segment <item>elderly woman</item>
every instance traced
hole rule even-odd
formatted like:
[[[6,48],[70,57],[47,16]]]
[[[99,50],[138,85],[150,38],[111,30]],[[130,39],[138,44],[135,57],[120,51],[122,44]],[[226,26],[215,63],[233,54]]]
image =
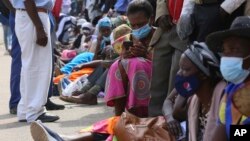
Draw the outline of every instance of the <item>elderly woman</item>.
[[[180,114],[185,117],[187,114],[188,140],[191,141],[200,141],[207,140],[211,131],[211,125],[215,126],[216,122],[215,118],[216,114],[212,114],[218,112],[215,107],[216,103],[212,101],[213,97],[217,97],[221,95],[222,92],[225,85],[223,82],[218,83],[221,79],[219,75],[219,62],[212,52],[210,51],[204,43],[198,43],[196,42],[188,48],[181,56],[179,64],[180,68],[176,75],[175,88],[170,96],[165,100],[164,107],[163,111],[167,121],[170,131],[178,137],[186,133],[182,133],[178,124],[173,117],[177,119],[184,120],[186,119],[180,119]],[[167,103],[175,102],[174,110],[172,115],[172,105]],[[187,113],[183,112],[183,109],[186,109]],[[173,95],[178,96],[175,100]],[[212,104],[213,105],[211,109],[211,102]]]

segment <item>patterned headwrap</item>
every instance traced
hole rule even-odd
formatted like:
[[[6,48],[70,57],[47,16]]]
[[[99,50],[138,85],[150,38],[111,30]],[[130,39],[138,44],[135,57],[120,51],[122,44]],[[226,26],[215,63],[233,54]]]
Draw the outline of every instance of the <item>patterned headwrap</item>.
[[[132,30],[128,25],[124,24],[122,25],[121,25],[114,29],[112,33],[112,37],[114,41],[111,42],[114,49],[116,53],[120,54],[122,50],[122,45],[124,41],[129,41],[130,36],[129,32],[130,34]]]
[[[215,56],[208,48],[206,44],[202,42],[198,43],[199,42],[194,42],[193,44],[189,46],[189,47],[184,53],[202,72],[208,76],[210,76],[211,75],[209,67],[211,66],[218,67],[219,67],[219,61]]]

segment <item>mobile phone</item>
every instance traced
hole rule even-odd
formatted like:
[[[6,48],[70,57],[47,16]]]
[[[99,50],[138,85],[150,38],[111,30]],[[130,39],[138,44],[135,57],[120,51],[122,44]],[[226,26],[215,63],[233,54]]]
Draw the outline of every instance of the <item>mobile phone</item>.
[[[127,51],[128,50],[129,50],[130,47],[133,46],[133,42],[131,41],[125,41],[124,40],[123,45]]]

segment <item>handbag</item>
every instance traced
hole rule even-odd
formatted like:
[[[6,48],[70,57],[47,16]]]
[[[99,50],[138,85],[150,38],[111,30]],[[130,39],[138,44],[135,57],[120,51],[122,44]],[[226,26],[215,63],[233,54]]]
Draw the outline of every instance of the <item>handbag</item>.
[[[117,123],[114,128],[114,134],[118,140],[119,141],[173,141],[175,140],[174,136],[170,135],[170,133],[166,130],[166,126],[164,117],[160,116],[157,117],[143,118],[138,117],[132,114],[127,111],[125,111],[121,116],[119,121]],[[128,77],[124,68],[122,65],[120,59],[118,63],[118,64],[125,91],[126,94],[128,86]]]

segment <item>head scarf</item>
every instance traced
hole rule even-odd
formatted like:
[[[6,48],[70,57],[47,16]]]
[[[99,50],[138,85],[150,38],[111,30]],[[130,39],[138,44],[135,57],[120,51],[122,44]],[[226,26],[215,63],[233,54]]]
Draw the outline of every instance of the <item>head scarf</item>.
[[[112,27],[113,29],[123,24],[128,24],[128,21],[126,16],[117,16],[119,17],[111,18]]]
[[[219,61],[215,56],[208,48],[206,44],[202,42],[201,43],[195,42],[193,44],[189,46],[189,47],[184,53],[202,72],[208,76],[212,75],[209,68],[210,66],[219,67]]]
[[[110,27],[111,28],[112,27],[111,20],[107,17],[102,18],[98,23],[98,27],[100,28],[101,27]]]
[[[93,30],[94,29],[93,25],[89,22],[86,22],[82,24],[81,27],[83,30],[86,29]]]
[[[122,25],[121,25],[114,29],[112,33],[112,37],[110,37],[114,39],[113,40],[115,41],[111,42],[114,49],[116,53],[120,54],[122,50],[122,45],[124,41],[129,41],[130,35],[132,34],[130,34],[132,30],[128,25],[124,24]]]
[[[94,29],[93,25],[89,22],[86,22],[82,24],[81,27],[81,31],[82,33],[86,32],[93,33]]]

